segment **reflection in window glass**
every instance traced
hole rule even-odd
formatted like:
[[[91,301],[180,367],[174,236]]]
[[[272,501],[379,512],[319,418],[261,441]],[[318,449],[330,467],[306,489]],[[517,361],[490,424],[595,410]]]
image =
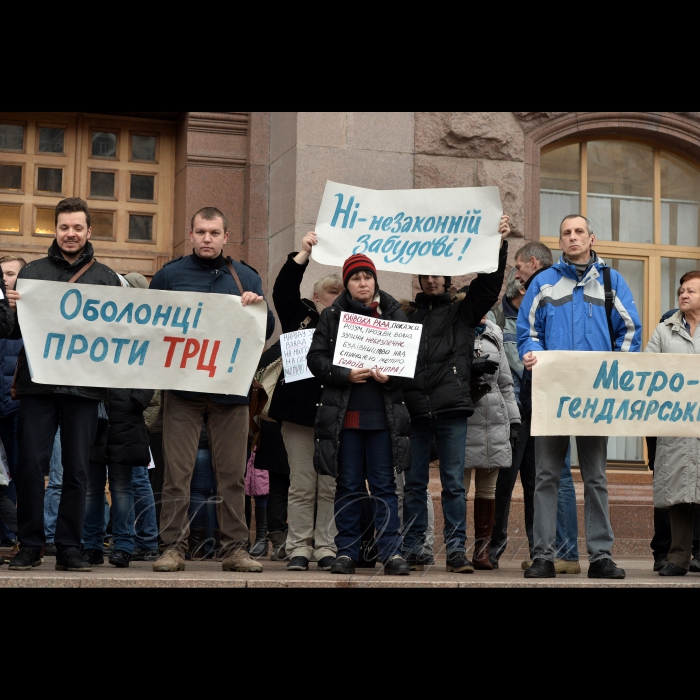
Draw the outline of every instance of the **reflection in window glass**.
[[[22,165],[0,165],[0,189],[7,190],[18,191],[22,189]]]
[[[654,157],[652,148],[629,142],[605,141],[590,141],[588,145],[588,215],[597,238],[602,240],[653,243],[653,171]]]
[[[148,136],[132,135],[132,160],[138,160],[155,162],[156,158],[156,136]]]
[[[91,214],[92,238],[114,238],[114,213],[108,212],[93,212]]]
[[[151,241],[153,238],[153,216],[134,215],[130,215],[129,240]]]
[[[55,210],[53,209],[37,208],[36,213],[36,220],[35,233],[43,235],[55,235]]]
[[[16,206],[0,205],[0,232],[19,233],[20,231],[21,206]]]
[[[24,151],[24,127],[17,125],[0,124],[0,149],[16,151]]]
[[[39,152],[46,153],[64,153],[64,143],[65,129],[40,127],[39,132]]]
[[[661,199],[662,243],[683,246],[697,247],[699,243],[700,171],[676,157],[666,153],[661,152]]]
[[[58,194],[62,193],[62,177],[63,173],[62,169],[44,168],[38,168],[38,178],[37,189],[42,192],[49,192]]]
[[[95,157],[116,158],[117,154],[117,137],[116,133],[100,132],[93,132],[92,137],[92,156]]]
[[[675,258],[665,258],[661,257],[661,315],[665,314],[667,311],[678,308],[677,293],[680,283],[680,279],[688,272],[700,269],[700,261],[687,259]]]
[[[136,175],[131,175],[131,185],[130,198],[134,199],[152,201],[154,200],[154,190],[155,176]]]
[[[573,144],[542,155],[541,160],[541,191],[540,230],[542,236],[557,236],[561,222],[567,215],[580,212],[580,144]]]
[[[115,194],[115,173],[111,172],[100,172],[92,171],[91,176],[90,197],[114,198]]]

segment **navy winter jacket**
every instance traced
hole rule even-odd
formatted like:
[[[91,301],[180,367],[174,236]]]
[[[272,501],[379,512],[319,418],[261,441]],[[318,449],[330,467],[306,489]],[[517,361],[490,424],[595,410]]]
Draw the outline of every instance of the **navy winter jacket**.
[[[0,418],[4,418],[11,414],[16,412],[19,408],[19,400],[11,400],[11,388],[14,376],[16,366],[17,358],[23,346],[23,340],[0,340],[0,356],[2,363],[0,370]]]
[[[182,257],[168,263],[155,275],[149,289],[168,291],[181,291],[241,296],[238,286],[231,274],[224,259],[219,269],[213,269],[205,264],[195,253],[186,257]],[[264,297],[261,279],[255,270],[246,264],[228,258],[236,271],[244,288],[244,292],[253,292]],[[245,405],[249,404],[249,397],[209,394],[210,398],[216,403]],[[270,338],[275,331],[275,316],[268,306],[268,318],[266,338]],[[174,391],[181,398],[192,399],[202,395],[197,393]]]

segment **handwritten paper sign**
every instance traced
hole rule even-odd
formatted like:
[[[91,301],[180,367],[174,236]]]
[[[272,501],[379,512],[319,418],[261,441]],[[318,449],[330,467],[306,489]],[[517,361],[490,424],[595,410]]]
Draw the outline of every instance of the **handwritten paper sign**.
[[[533,396],[532,435],[660,436],[671,437],[700,437],[700,356],[650,353],[551,352],[536,353],[538,361],[533,370]]]
[[[18,280],[18,289],[22,298],[16,303],[32,380],[40,384],[118,388],[147,388],[247,396],[264,346],[267,318],[267,304],[261,303],[243,307],[238,296],[134,289],[27,280]]]
[[[395,322],[342,312],[333,364],[339,366],[354,369],[377,368],[382,374],[412,378],[414,377],[422,329],[422,325]]]
[[[290,383],[299,381],[310,378],[314,376],[308,368],[306,358],[314,335],[315,329],[304,329],[292,333],[284,334],[280,337],[282,354],[283,366],[285,374],[285,382]]]
[[[313,259],[322,264],[341,267],[346,259],[354,254],[364,254],[371,258],[379,270],[416,274],[457,276],[477,272],[493,272],[497,270],[500,243],[499,224],[503,212],[498,187],[378,191],[334,183],[328,181],[317,222],[318,245],[313,248]]]

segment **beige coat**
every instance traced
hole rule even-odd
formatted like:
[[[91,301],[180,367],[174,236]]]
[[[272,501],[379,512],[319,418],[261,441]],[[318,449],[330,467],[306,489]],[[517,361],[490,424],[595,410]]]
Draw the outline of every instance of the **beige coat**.
[[[667,508],[673,505],[688,503],[700,503],[700,438],[682,438],[660,437],[657,442],[657,447],[654,478],[654,505],[658,508]],[[700,323],[696,328],[694,336],[691,338],[683,323],[683,314],[679,311],[657,327],[646,348],[645,352],[684,354],[700,354]]]

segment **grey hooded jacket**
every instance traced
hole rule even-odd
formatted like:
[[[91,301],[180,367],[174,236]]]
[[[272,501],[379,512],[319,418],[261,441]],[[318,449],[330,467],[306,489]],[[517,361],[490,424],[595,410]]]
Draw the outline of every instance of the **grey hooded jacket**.
[[[486,331],[475,340],[475,351],[480,350],[482,356],[488,354],[490,360],[499,363],[499,368],[494,375],[483,375],[483,381],[491,386],[490,391],[476,403],[474,413],[468,420],[465,468],[510,468],[512,463],[512,456],[510,442],[510,424],[520,424],[521,418],[515,397],[512,375],[504,347],[503,336],[499,327],[491,321],[486,321]]]

